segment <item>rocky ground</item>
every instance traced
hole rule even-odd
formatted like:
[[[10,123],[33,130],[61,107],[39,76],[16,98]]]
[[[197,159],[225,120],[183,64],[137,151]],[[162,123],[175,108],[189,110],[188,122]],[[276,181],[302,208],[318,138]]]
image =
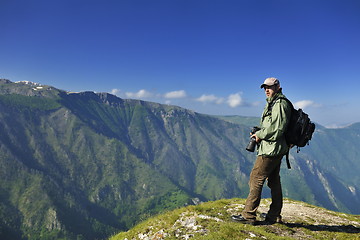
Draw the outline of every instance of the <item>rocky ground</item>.
[[[285,200],[282,213],[283,219],[283,224],[276,224],[270,225],[260,224],[256,226],[252,226],[234,222],[229,219],[231,215],[240,213],[244,207],[244,200],[238,199],[231,200],[221,200],[211,203],[206,203],[178,210],[166,215],[155,218],[138,226],[131,230],[113,237],[114,240],[119,239],[136,240],[134,239],[149,240],[174,239],[272,239],[360,239],[360,216],[350,215],[331,211],[301,202],[289,200]],[[262,200],[258,213],[266,213],[271,202],[269,199]]]

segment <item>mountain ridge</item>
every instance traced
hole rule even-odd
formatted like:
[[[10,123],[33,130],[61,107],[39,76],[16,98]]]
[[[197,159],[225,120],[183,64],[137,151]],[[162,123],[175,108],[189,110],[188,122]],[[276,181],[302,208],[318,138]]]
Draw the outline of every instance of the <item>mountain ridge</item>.
[[[72,239],[81,238],[89,239],[104,238],[118,231],[127,230],[140,221],[164,210],[169,210],[191,203],[196,199],[203,201],[237,197],[246,197],[248,189],[247,184],[255,155],[244,150],[248,141],[249,123],[235,123],[175,106],[137,100],[119,98],[111,94],[90,92],[72,93],[49,86],[30,83],[13,83],[8,80],[0,80],[0,174],[3,180],[0,184],[0,236],[10,236],[14,239],[37,239],[40,235],[43,239],[64,238]],[[349,129],[318,129],[308,147],[303,148],[300,153],[290,153],[293,170],[282,169],[284,195],[334,210],[358,214],[360,199],[356,160],[358,132],[356,126]],[[335,159],[329,160],[329,156],[344,157],[341,164]],[[264,189],[264,197],[269,196],[269,191]]]

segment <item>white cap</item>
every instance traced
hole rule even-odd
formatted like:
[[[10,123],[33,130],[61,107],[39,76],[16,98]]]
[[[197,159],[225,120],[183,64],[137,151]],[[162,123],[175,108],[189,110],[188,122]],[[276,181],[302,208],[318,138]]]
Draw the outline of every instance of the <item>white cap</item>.
[[[260,88],[264,88],[262,87],[267,86],[280,85],[280,81],[276,78],[272,77],[268,78],[266,78],[264,82],[260,87]]]

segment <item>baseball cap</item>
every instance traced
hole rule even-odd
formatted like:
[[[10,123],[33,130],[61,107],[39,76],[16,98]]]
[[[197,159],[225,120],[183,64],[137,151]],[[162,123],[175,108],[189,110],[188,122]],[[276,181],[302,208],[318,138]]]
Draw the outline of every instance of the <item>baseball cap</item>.
[[[262,87],[267,86],[280,85],[280,81],[276,78],[272,77],[268,78],[266,78],[264,82],[260,87],[260,88],[264,88]]]

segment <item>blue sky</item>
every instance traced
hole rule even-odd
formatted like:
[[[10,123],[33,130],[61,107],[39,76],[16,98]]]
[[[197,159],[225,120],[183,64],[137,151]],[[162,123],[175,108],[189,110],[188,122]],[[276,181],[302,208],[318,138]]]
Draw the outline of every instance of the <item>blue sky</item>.
[[[84,91],[109,92],[123,98],[135,98],[180,106],[202,113],[226,115],[260,116],[265,103],[265,94],[259,87],[266,77],[279,77],[285,95],[309,114],[312,120],[325,126],[342,125],[360,121],[358,85],[360,81],[360,0],[274,0],[117,0],[89,0],[85,1],[75,0],[0,0],[0,77],[16,82],[25,80],[53,86],[68,91]]]

